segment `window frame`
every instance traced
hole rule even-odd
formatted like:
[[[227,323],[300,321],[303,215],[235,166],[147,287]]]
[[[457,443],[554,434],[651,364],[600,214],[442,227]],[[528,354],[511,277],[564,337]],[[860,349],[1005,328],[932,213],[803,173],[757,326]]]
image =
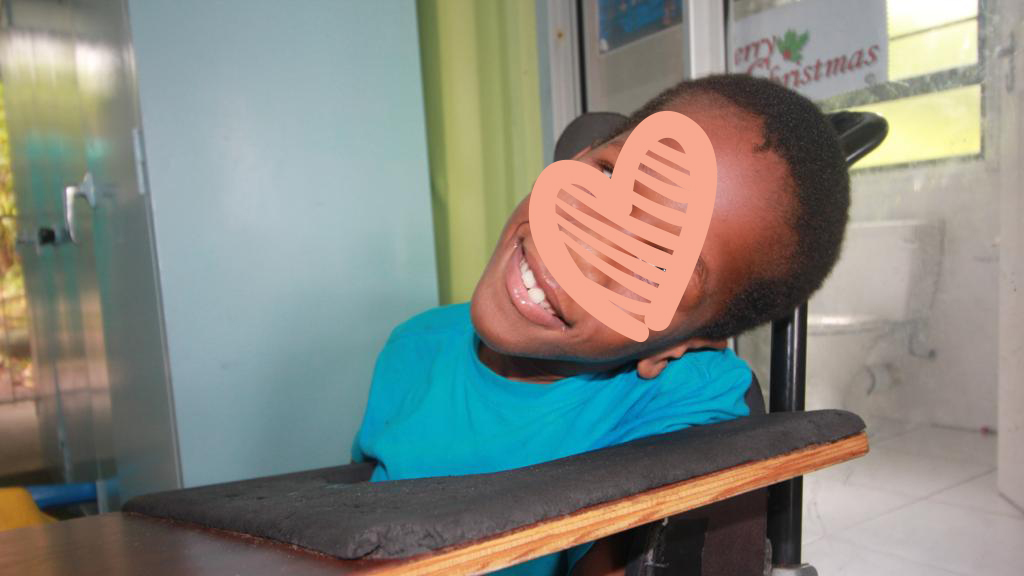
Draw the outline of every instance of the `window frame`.
[[[979,151],[975,154],[959,155],[850,169],[854,173],[863,174],[932,166],[958,164],[972,164],[986,159],[987,148],[986,143],[987,92],[986,73],[989,23],[987,17],[990,0],[976,0],[978,5],[976,20],[978,33],[977,44],[977,60],[974,64],[941,70],[917,76],[878,84],[816,102],[824,113],[837,112],[853,107],[872,105],[917,96],[939,93],[958,88],[978,85],[980,93],[979,128]],[[901,35],[897,39],[968,21],[970,19],[962,19]]]

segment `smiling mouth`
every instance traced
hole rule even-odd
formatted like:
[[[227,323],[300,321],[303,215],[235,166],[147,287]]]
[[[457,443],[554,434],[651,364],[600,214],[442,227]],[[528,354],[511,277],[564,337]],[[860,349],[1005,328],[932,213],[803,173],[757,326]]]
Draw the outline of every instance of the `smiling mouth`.
[[[519,240],[514,245],[514,251],[509,261],[506,276],[506,286],[513,305],[522,316],[533,323],[550,328],[564,329],[568,326],[559,312],[557,305],[545,290],[535,271],[529,264],[523,242]]]

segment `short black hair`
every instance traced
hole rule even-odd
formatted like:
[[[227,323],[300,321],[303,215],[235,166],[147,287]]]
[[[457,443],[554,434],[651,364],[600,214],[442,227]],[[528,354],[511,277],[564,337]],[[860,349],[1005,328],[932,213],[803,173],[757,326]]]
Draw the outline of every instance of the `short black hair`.
[[[850,199],[848,168],[836,132],[829,121],[813,102],[798,93],[771,80],[736,74],[711,76],[683,82],[663,92],[631,115],[619,133],[634,127],[647,117],[685,98],[702,95],[721,98],[763,120],[764,141],[759,150],[775,152],[788,166],[792,192],[795,199],[794,210],[785,217],[795,234],[795,246],[785,257],[782,269],[771,274],[763,273],[741,288],[719,315],[691,336],[718,339],[734,336],[766,322],[780,318],[789,313],[821,286],[838,259],[847,222]]]

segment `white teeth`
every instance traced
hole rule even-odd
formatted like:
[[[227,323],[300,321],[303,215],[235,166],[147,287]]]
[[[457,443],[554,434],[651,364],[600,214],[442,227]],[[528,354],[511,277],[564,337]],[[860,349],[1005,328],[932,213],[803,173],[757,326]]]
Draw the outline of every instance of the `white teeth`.
[[[536,277],[524,258],[520,263],[521,278],[527,290],[527,295],[532,302],[538,305],[547,312],[554,314],[554,309],[547,300],[546,294],[537,284]]]
[[[531,289],[536,287],[536,280],[532,271],[531,270],[527,270],[522,273],[522,279],[527,289]]]
[[[529,288],[527,292],[530,299],[533,303],[539,304],[546,301],[546,296],[544,292],[539,288],[533,287],[535,288]]]

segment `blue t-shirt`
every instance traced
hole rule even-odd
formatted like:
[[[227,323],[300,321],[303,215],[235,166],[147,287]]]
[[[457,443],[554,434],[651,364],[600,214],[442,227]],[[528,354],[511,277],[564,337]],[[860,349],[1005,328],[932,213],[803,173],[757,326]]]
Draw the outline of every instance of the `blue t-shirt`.
[[[744,398],[751,382],[751,370],[730,349],[693,351],[670,363],[656,379],[641,379],[634,369],[575,376],[547,384],[519,382],[500,377],[480,361],[477,352],[479,341],[471,323],[468,303],[429,310],[396,327],[377,360],[364,420],[353,445],[353,458],[358,461],[370,459],[378,461],[372,480],[377,481],[496,472],[522,467],[687,427],[737,418],[750,414]],[[569,553],[546,556],[502,572],[506,574],[551,575],[567,570],[587,548],[579,547]]]

